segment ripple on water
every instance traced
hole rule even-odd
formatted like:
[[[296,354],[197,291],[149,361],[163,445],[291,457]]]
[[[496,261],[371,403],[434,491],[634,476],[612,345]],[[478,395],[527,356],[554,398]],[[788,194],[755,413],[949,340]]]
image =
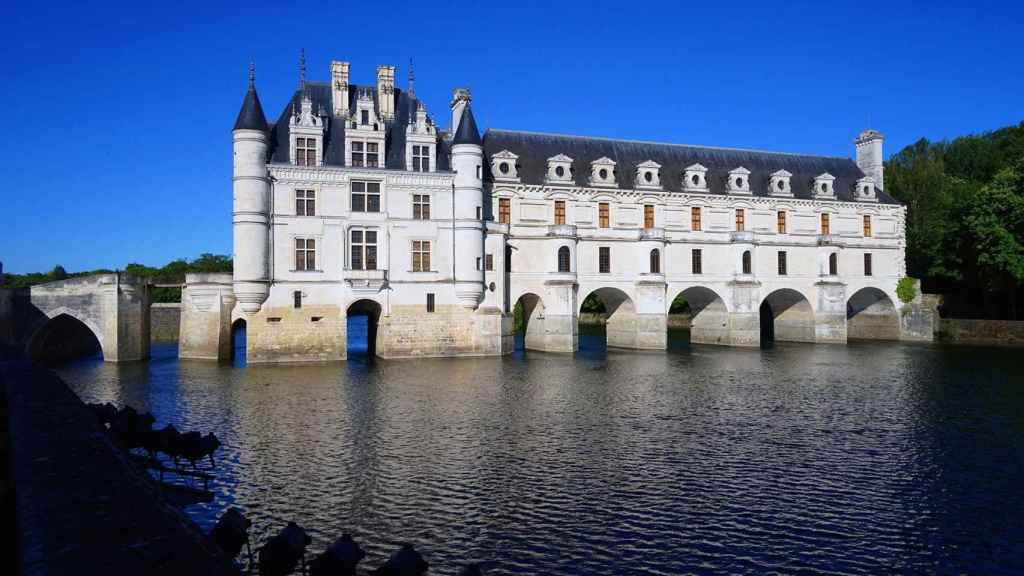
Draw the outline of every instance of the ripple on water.
[[[574,357],[528,353],[501,359],[352,362],[340,365],[237,368],[176,360],[174,348],[156,348],[151,362],[124,366],[82,361],[59,371],[85,401],[109,401],[154,412],[160,424],[214,432],[222,439],[214,501],[187,510],[206,529],[228,505],[243,507],[261,534],[294,520],[310,529],[317,552],[343,531],[351,532],[370,553],[365,565],[377,566],[399,541],[415,542],[440,575],[469,560],[485,561],[492,574],[578,573],[582,574],[953,573],[1014,574],[1024,570],[1024,490],[1020,490],[1024,461],[1024,390],[1014,351],[890,345],[811,346],[783,345],[767,351],[704,347],[651,355],[589,349]]]

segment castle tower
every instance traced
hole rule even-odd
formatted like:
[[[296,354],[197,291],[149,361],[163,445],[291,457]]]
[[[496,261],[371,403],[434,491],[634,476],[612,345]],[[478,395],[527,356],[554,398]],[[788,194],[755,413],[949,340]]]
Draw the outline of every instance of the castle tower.
[[[884,135],[876,130],[869,129],[862,132],[854,141],[856,148],[856,163],[864,174],[873,178],[877,189],[884,190],[883,176],[884,172],[883,159],[883,149]]]
[[[471,108],[467,104],[463,108],[460,120],[452,141],[451,156],[452,169],[456,173],[454,182],[455,228],[455,262],[456,296],[464,307],[474,309],[479,305],[484,293],[483,271],[476,269],[475,261],[483,257],[484,245],[482,212],[483,200],[483,183],[482,179],[483,149],[482,143]]]
[[[255,79],[254,66],[250,65],[248,90],[233,128],[233,228],[234,258],[233,291],[245,314],[259,311],[269,292],[268,250],[270,182],[266,164],[268,149],[268,127],[254,83]]]

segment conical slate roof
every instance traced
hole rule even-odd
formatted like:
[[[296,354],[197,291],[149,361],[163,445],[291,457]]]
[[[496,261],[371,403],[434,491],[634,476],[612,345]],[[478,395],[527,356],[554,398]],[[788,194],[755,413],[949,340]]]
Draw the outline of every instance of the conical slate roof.
[[[468,104],[464,109],[455,135],[452,142],[453,145],[464,144],[469,144],[482,145],[482,141],[473,114]]]
[[[241,129],[267,131],[268,127],[262,107],[254,86],[250,85],[233,128],[233,130],[239,130]]]

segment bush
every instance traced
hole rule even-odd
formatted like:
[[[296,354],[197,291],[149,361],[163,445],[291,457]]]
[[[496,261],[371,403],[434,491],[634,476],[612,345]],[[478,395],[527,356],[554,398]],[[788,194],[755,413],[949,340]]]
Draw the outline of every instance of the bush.
[[[910,302],[916,297],[916,279],[909,277],[902,277],[897,284],[896,292],[899,299],[905,304]]]

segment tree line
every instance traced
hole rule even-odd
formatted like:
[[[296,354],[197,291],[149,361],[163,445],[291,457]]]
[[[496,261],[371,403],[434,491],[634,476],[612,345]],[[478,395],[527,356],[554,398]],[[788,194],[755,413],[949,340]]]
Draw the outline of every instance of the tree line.
[[[976,135],[961,136],[951,141],[932,142],[922,139],[894,154],[885,164],[885,191],[906,205],[907,275],[922,280],[923,292],[944,294],[943,314],[950,317],[972,318],[1020,319],[1024,282],[1024,127],[1023,123]]]
[[[205,253],[192,260],[178,259],[158,268],[136,263],[130,263],[121,271],[133,276],[150,280],[155,283],[178,284],[185,282],[185,273],[230,273],[234,270],[231,256]],[[0,279],[0,288],[16,289],[27,288],[33,285],[62,280],[75,277],[116,272],[109,269],[99,269],[70,273],[62,266],[58,265],[48,272],[21,274],[12,274],[4,273]],[[180,302],[180,288],[154,288],[151,294],[153,302]]]

